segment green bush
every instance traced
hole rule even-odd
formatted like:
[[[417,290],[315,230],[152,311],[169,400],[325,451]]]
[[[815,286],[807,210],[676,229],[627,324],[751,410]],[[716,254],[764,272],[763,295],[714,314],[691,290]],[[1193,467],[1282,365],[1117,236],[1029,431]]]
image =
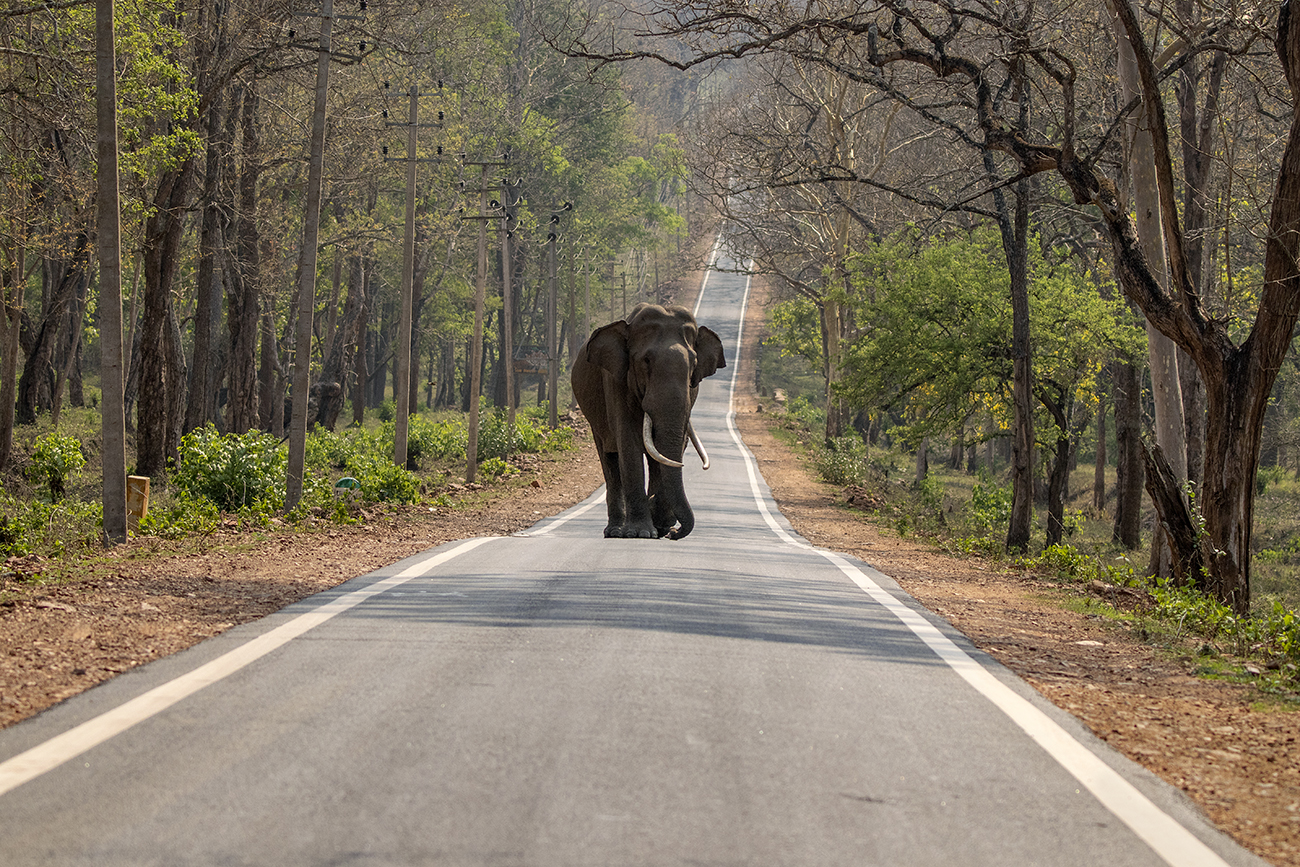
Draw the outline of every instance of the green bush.
[[[867,446],[858,436],[844,436],[832,440],[828,446],[816,450],[814,454],[814,466],[822,479],[836,485],[858,484],[864,480],[867,470]]]
[[[21,556],[34,553],[54,557],[78,550],[84,550],[93,546],[102,534],[103,517],[101,501],[81,502],[66,500],[56,503],[20,500],[6,494],[0,494],[0,556]]]
[[[465,420],[460,417],[435,421],[418,416],[411,416],[408,426],[408,465],[419,466],[424,459],[441,460],[463,459],[468,445],[468,432]],[[385,424],[384,431],[388,439],[392,442],[393,426]]]
[[[986,536],[1004,533],[1009,524],[1012,504],[1012,492],[1010,486],[998,486],[990,482],[986,476],[982,476],[981,480],[973,486],[971,499],[967,507],[967,517],[977,535]]]
[[[192,497],[207,498],[222,512],[233,512],[249,508],[274,511],[283,507],[287,457],[275,437],[257,430],[241,435],[219,433],[209,424],[182,437],[178,458],[171,480],[182,491]]]
[[[28,471],[29,478],[36,484],[45,484],[49,491],[51,500],[57,502],[65,496],[66,485],[87,463],[79,440],[74,437],[50,433],[36,439]]]
[[[479,469],[485,476],[498,477],[520,472],[519,470],[502,459],[498,457],[492,457],[486,459],[480,463]]]
[[[194,534],[211,534],[217,527],[220,520],[220,513],[215,503],[204,497],[196,498],[181,490],[174,498],[162,499],[150,505],[149,511],[140,522],[136,532],[141,535],[172,539]]]
[[[825,410],[811,404],[807,397],[802,395],[789,401],[784,412],[787,422],[810,432],[824,430],[826,422]]]
[[[532,420],[522,413],[517,413],[513,429],[513,436],[508,436],[508,415],[503,411],[495,412],[480,426],[477,457],[481,461],[491,457],[499,457],[507,453],[530,452],[539,452],[544,437]]]
[[[418,502],[420,496],[420,484],[417,477],[403,467],[397,466],[390,455],[371,455],[362,456],[349,465],[349,471],[358,479],[361,498],[369,502],[386,501],[408,503]]]

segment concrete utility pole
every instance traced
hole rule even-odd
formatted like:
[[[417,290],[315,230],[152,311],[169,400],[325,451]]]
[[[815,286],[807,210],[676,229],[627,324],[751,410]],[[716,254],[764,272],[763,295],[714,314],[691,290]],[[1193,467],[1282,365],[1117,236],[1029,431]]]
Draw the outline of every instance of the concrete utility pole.
[[[286,509],[294,509],[301,500],[305,462],[306,417],[310,384],[311,341],[315,299],[315,287],[318,247],[328,75],[331,58],[333,21],[333,0],[323,0],[320,16],[321,26],[318,52],[317,87],[311,138],[311,150],[304,219],[304,234],[299,262],[299,295],[298,324],[294,350],[292,389],[293,395],[286,488]]]
[[[396,410],[394,434],[394,463],[403,468],[407,463],[410,407],[410,377],[412,353],[414,261],[415,255],[415,224],[417,167],[418,121],[418,89],[413,83],[408,90],[409,104],[409,118],[407,124],[389,124],[389,126],[407,126],[406,179],[406,215],[403,251],[404,255],[400,300],[398,347],[396,360],[395,393]],[[442,115],[439,111],[439,122],[424,126],[441,127]]]
[[[483,338],[487,261],[487,220],[501,218],[487,213],[489,188],[487,182],[487,171],[489,167],[502,167],[508,164],[508,155],[504,155],[502,159],[477,161],[463,160],[464,165],[481,167],[478,215],[463,218],[480,221],[478,244],[478,266],[475,299],[475,314],[470,364],[470,398],[467,451],[466,484],[476,481],[479,426],[479,396],[481,389],[481,371],[483,359]]]
[[[127,537],[124,393],[121,293],[120,204],[116,98],[114,22],[114,0],[96,0],[97,126],[98,130],[97,253],[100,271],[101,348],[102,354],[103,519],[104,537],[109,544],[124,542]]]
[[[565,202],[561,208],[551,213],[550,218],[551,229],[547,237],[548,291],[546,314],[548,365],[548,386],[549,424],[552,429],[558,428],[558,414],[557,409],[559,353],[557,321],[558,305],[557,278],[557,249],[560,215],[573,210],[572,202]]]
[[[508,460],[514,438],[517,405],[515,392],[513,331],[514,327],[513,270],[513,232],[518,223],[517,212],[520,196],[521,179],[512,184],[505,177],[501,181],[503,217],[504,222],[501,228],[501,238],[503,342],[502,352],[507,404],[507,435],[502,460]]]

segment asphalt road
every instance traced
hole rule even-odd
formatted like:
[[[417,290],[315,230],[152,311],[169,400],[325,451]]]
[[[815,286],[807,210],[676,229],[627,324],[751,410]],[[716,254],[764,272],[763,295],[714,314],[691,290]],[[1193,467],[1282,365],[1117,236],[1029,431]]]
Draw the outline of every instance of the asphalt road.
[[[698,513],[695,532],[684,541],[603,539],[604,508],[597,498],[517,536],[454,543],[393,565],[127,674],[0,733],[0,865],[600,865],[1140,865],[1263,864],[1210,827],[1180,794],[1119,756],[867,565],[807,546],[780,517],[727,417],[746,279],[715,271],[707,280],[698,318],[722,335],[730,364],[703,387],[694,423],[714,462],[707,473],[691,455],[686,486]]]

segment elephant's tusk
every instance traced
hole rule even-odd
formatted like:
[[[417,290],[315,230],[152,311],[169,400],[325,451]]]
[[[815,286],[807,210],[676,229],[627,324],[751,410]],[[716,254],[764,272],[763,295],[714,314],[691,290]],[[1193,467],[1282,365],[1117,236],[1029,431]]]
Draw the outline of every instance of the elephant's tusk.
[[[710,460],[705,450],[694,432],[693,426],[688,423],[687,431],[691,442],[702,460],[703,469],[706,470],[710,468]]]
[[[663,456],[657,449],[654,444],[652,434],[652,422],[648,413],[643,415],[643,444],[646,451],[649,456],[658,462],[666,466],[678,468],[683,467],[683,463]]]

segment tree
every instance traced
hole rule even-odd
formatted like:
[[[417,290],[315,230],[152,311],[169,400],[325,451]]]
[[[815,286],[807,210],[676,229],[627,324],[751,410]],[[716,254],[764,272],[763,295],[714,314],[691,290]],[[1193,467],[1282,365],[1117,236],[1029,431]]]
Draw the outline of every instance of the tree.
[[[1261,422],[1272,384],[1300,309],[1300,287],[1294,282],[1296,241],[1290,228],[1300,220],[1300,186],[1290,161],[1300,161],[1298,137],[1288,137],[1271,212],[1260,306],[1247,339],[1235,344],[1224,323],[1208,315],[1189,277],[1161,85],[1194,55],[1223,49],[1241,57],[1260,36],[1261,9],[1246,13],[1237,5],[1208,8],[1196,24],[1173,20],[1179,39],[1157,60],[1134,12],[1121,2],[1114,7],[1133,47],[1143,99],[1149,113],[1162,224],[1171,286],[1165,292],[1139,245],[1130,212],[1114,178],[1107,171],[1107,151],[1119,119],[1137,106],[1124,106],[1111,124],[1095,124],[1103,106],[1080,105],[1079,69],[1089,58],[1069,55],[1070,41],[1027,38],[1038,28],[1056,28],[1055,11],[1038,6],[954,7],[942,2],[904,3],[886,0],[872,12],[825,16],[821,7],[800,7],[758,20],[722,5],[685,16],[672,3],[651,10],[649,33],[694,45],[689,57],[638,48],[598,52],[582,45],[569,48],[577,55],[614,60],[650,57],[680,67],[775,50],[834,65],[843,74],[908,99],[903,86],[919,80],[949,89],[955,109],[975,116],[982,148],[1014,165],[1017,177],[1056,176],[1076,203],[1094,216],[1109,243],[1119,286],[1154,326],[1192,356],[1206,384],[1207,414],[1204,486],[1198,499],[1211,552],[1204,575],[1187,570],[1196,551],[1176,551],[1175,571],[1241,612],[1249,610],[1249,566],[1254,474],[1258,460]],[[1052,110],[1051,124],[1029,129],[1006,113],[1020,110],[1026,100],[999,103],[998,73],[1009,68],[1034,77],[1034,89]],[[1279,13],[1275,51],[1293,92],[1300,83],[1300,39],[1293,37],[1289,2]],[[838,61],[825,44],[851,43],[857,50],[850,63]],[[937,109],[912,97],[907,104],[942,121]],[[990,43],[999,48],[986,63]]]
[[[989,231],[936,239],[919,238],[913,231],[898,234],[856,258],[854,265],[854,317],[858,329],[847,350],[842,389],[855,405],[903,415],[907,421],[893,431],[911,445],[943,435],[961,435],[970,419],[991,415],[997,431],[1011,431],[1015,428],[1013,324],[1009,270],[1004,253]],[[1061,542],[1066,478],[1077,438],[1093,416],[1102,369],[1114,354],[1136,351],[1142,337],[1126,324],[1129,315],[1123,304],[1106,298],[1068,262],[1051,263],[1035,243],[1027,274],[1034,396],[1046,416],[1035,423],[1045,455],[1049,455],[1047,544]]]

